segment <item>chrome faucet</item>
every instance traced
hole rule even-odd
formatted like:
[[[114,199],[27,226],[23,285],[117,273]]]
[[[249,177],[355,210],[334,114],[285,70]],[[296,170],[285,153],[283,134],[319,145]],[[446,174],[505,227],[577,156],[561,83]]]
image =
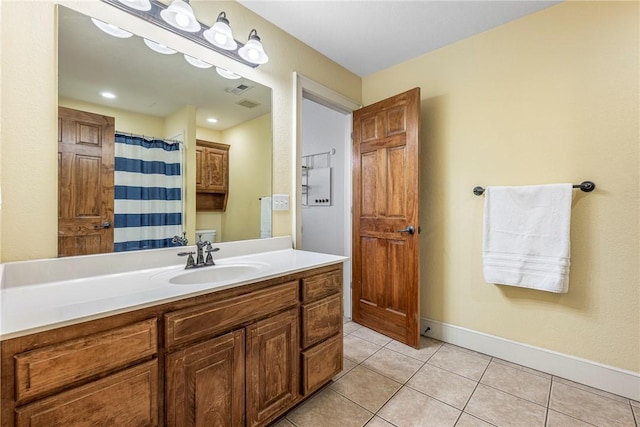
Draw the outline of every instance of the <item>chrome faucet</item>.
[[[172,243],[175,245],[185,246],[188,244],[188,240],[186,237],[186,232],[183,232],[181,237],[177,235],[175,235],[172,239]]]
[[[197,252],[190,251],[188,252],[180,252],[176,255],[181,256],[188,256],[186,265],[184,269],[198,268],[208,266],[212,266],[216,264],[213,259],[212,252],[216,252],[219,251],[219,248],[214,248],[210,241],[203,241],[200,239],[196,244]],[[204,253],[204,252],[208,253],[205,260]],[[193,255],[196,254],[196,260],[194,261]]]

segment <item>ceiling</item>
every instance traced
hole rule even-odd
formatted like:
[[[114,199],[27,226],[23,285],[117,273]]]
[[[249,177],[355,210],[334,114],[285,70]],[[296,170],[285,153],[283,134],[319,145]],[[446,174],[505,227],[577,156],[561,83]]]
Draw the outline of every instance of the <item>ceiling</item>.
[[[272,0],[238,0],[241,4],[352,72],[362,77],[403,62],[559,3],[561,1],[489,1],[483,0],[465,1],[399,0],[375,1],[353,0],[348,1]],[[269,42],[266,38],[263,42],[267,51]]]

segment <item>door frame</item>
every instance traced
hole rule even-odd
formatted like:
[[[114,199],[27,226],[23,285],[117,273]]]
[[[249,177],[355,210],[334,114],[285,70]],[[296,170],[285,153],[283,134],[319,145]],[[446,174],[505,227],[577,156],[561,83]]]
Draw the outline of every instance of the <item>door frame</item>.
[[[299,73],[294,72],[294,83],[295,87],[294,108],[295,115],[294,126],[294,133],[295,137],[292,162],[292,181],[294,185],[292,192],[292,205],[295,210],[292,216],[292,223],[293,243],[295,248],[301,247],[302,243],[302,111],[303,99],[307,99],[344,114],[348,116],[349,129],[351,129],[352,122],[351,115],[353,111],[359,109],[362,105],[343,95],[314,81]],[[351,138],[350,133],[345,135],[344,150],[345,155],[344,162],[345,189],[344,200],[344,243],[345,255],[350,259],[344,264],[343,275],[343,304],[345,317],[351,318],[351,263],[352,239],[352,219],[351,215],[352,197],[352,174],[351,170],[352,158]]]

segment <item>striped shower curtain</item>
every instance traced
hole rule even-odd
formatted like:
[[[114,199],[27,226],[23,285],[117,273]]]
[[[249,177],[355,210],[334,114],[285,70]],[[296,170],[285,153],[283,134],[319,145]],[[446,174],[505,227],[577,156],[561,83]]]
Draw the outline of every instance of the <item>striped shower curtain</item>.
[[[180,144],[167,142],[162,140],[148,140],[141,137],[116,133],[115,138],[115,161],[114,182],[115,186],[114,221],[114,252],[175,246],[171,243],[172,236],[182,234],[182,157]]]

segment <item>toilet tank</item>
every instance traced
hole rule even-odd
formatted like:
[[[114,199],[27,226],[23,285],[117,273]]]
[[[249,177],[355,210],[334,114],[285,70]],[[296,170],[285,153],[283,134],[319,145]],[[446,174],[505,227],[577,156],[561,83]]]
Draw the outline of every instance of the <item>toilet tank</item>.
[[[216,230],[196,230],[196,241],[200,240],[204,241],[208,241],[212,243],[216,242]]]

